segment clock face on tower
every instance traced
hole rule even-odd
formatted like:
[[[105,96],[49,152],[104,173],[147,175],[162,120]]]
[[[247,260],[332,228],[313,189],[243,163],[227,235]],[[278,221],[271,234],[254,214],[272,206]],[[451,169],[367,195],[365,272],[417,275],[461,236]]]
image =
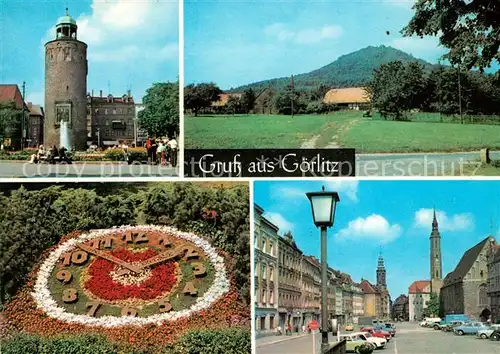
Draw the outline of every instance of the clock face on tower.
[[[104,230],[95,230],[64,242],[46,258],[40,269],[33,294],[39,306],[50,316],[69,322],[109,326],[117,326],[125,324],[143,324],[174,320],[191,315],[207,307],[229,290],[223,259],[207,241],[194,234],[184,233],[172,228],[157,226],[129,226]]]

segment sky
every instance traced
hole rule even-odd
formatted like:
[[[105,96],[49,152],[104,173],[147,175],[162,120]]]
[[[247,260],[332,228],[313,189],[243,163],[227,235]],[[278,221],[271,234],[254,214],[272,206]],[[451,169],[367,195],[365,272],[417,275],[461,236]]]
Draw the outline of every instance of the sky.
[[[185,5],[185,83],[216,82],[223,90],[257,81],[308,72],[328,64],[341,56],[369,46],[387,45],[399,49],[432,63],[437,63],[439,57],[445,52],[436,38],[428,37],[421,39],[417,37],[403,38],[400,32],[413,16],[412,0],[284,0],[280,1],[258,0],[218,0],[204,1],[188,0]]]
[[[358,282],[363,278],[376,284],[376,271],[378,255],[382,252],[387,272],[387,284],[393,301],[401,294],[408,294],[408,288],[414,280],[429,280],[430,237],[433,211],[435,205],[441,239],[443,276],[455,268],[464,252],[491,234],[496,237],[500,231],[500,183],[496,181],[395,181],[366,181],[331,180],[327,181],[254,181],[254,202],[263,208],[268,219],[280,228],[279,234],[291,231],[298,246],[305,254],[320,257],[320,233],[313,223],[311,208],[305,192],[320,191],[323,185],[327,190],[339,192],[340,201],[337,206],[333,227],[328,230],[327,258],[329,266],[351,275],[354,281]]]
[[[26,81],[26,101],[44,105],[44,43],[55,38],[55,25],[59,17],[65,14],[65,8],[69,7],[69,14],[78,21],[78,39],[88,44],[88,62],[87,91],[99,96],[99,90],[103,89],[103,95],[110,93],[116,96],[122,96],[129,89],[137,102],[141,102],[146,90],[155,82],[176,81],[178,77],[178,32],[178,2],[174,0],[115,0],[111,1],[95,0],[59,0],[41,1],[1,0],[0,5],[0,84],[18,84],[21,90],[22,82]]]

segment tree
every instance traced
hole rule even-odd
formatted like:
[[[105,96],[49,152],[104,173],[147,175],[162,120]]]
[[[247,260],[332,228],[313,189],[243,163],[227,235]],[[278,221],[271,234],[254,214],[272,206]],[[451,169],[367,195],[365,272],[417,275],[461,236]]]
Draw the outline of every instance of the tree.
[[[165,135],[172,136],[179,133],[179,92],[178,83],[156,83],[148,89],[145,97],[143,98],[144,110],[140,111],[138,116],[139,120],[139,124],[143,129],[147,130],[148,134],[154,136],[161,136]]]
[[[414,6],[415,14],[408,24],[401,32],[406,36],[417,35],[421,37],[426,36],[439,36],[440,44],[449,50],[445,57],[453,64],[457,64],[468,70],[474,67],[482,69],[489,67],[495,61],[500,62],[499,50],[500,44],[500,38],[498,34],[500,30],[500,1],[464,0],[418,0]]]
[[[233,96],[230,96],[226,105],[227,112],[230,114],[234,114],[241,113],[243,109],[242,104],[242,98],[235,96],[231,95]]]
[[[4,138],[10,138],[13,140],[19,140],[21,137],[20,125],[22,117],[22,110],[17,109],[14,102],[10,102],[6,103],[0,103],[0,142],[2,142]]]
[[[242,97],[241,98],[241,107],[244,113],[247,114],[251,111],[252,111],[255,105],[256,97],[255,93],[252,88],[247,88],[243,93]]]
[[[379,69],[374,71],[372,80],[367,86],[367,92],[371,99],[372,104],[385,118],[390,117],[396,120],[404,118],[407,110],[421,108],[425,89],[425,80],[423,68],[418,62],[410,63],[405,67],[401,61],[394,61],[387,64],[381,65]]]
[[[440,303],[439,296],[435,293],[434,292],[430,294],[430,300],[428,301],[427,308],[429,315],[436,316],[438,316],[440,312]]]
[[[304,102],[301,99],[301,92],[294,90],[289,86],[279,91],[275,98],[274,103],[276,109],[279,114],[290,115],[292,114],[292,104],[293,106],[293,113],[295,114],[299,113],[304,106]]]
[[[185,109],[192,110],[196,117],[202,108],[207,108],[211,106],[212,102],[219,100],[219,95],[223,93],[214,83],[201,83],[197,85],[191,84],[185,87],[184,92],[184,103]]]

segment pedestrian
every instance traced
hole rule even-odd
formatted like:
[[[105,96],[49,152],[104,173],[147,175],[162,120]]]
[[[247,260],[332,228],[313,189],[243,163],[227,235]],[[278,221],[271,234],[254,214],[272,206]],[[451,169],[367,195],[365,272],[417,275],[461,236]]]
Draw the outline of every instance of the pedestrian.
[[[169,148],[170,152],[170,160],[172,167],[176,167],[177,163],[177,154],[178,144],[174,136],[171,140],[169,140],[167,144]]]
[[[150,163],[152,162],[151,149],[152,144],[151,139],[148,135],[148,137],[145,146],[146,147],[148,159],[148,163]]]
[[[151,144],[151,149],[150,147],[152,159],[152,165],[156,165],[157,161],[157,153],[158,145],[156,139],[152,139]]]

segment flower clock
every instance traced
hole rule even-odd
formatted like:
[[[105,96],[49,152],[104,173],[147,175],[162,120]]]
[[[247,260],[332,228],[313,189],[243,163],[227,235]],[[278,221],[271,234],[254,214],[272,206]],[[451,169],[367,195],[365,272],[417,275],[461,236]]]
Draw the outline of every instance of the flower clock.
[[[49,254],[40,267],[32,293],[37,305],[50,317],[64,322],[95,326],[114,327],[126,325],[137,325],[158,324],[183,318],[208,308],[229,291],[230,283],[227,277],[223,259],[207,241],[194,234],[181,232],[173,228],[160,226],[125,226],[103,230],[94,230],[63,242]]]

